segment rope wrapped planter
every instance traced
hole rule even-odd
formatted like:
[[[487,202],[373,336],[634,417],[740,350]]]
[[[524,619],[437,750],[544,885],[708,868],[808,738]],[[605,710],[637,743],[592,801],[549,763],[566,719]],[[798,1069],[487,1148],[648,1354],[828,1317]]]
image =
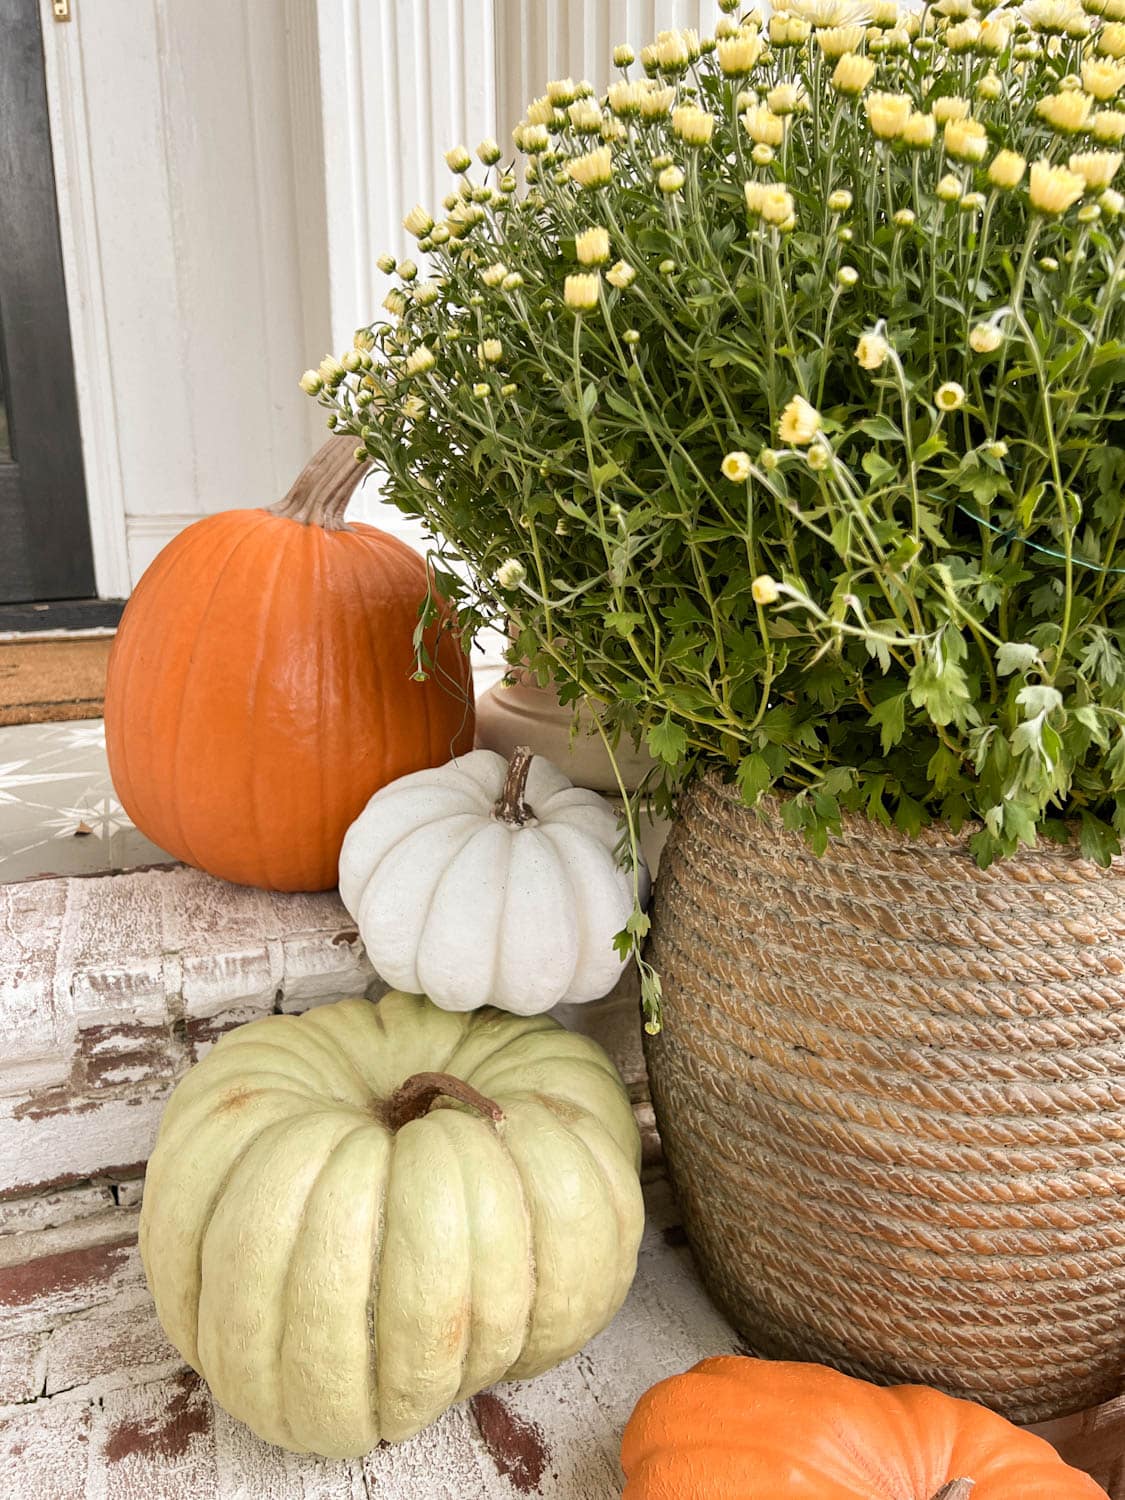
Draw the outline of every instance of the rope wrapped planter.
[[[983,1402],[1018,1422],[1037,1422],[1109,1401],[1125,1386],[1125,861],[1105,870],[1050,844],[980,871],[961,836],[937,827],[912,840],[861,817],[850,818],[821,860],[782,824],[776,801],[749,812],[735,789],[708,778],[690,788],[662,859],[649,955],[664,979],[664,1030],[645,1042],[653,1095],[668,1164],[695,1254],[714,1297],[759,1354],[827,1362],[864,1379],[925,1382]]]

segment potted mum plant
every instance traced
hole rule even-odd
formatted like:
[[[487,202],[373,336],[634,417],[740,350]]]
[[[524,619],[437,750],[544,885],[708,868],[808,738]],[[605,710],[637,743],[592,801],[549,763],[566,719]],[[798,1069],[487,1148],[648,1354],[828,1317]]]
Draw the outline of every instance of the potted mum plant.
[[[440,218],[419,207],[406,220],[430,266],[399,263],[385,321],[304,381],[386,475],[386,496],[434,531],[438,584],[468,625],[510,623],[513,657],[591,708],[608,743],[643,742],[663,768],[644,793],[678,810],[652,918],[637,908],[620,942],[641,945],[650,1070],[665,1146],[696,1254],[721,1304],[761,1352],[828,1360],[858,1375],[929,1380],[1030,1421],[1117,1395],[1123,1365],[1125,1060],[1125,421],[1125,201],[1116,186],[1125,135],[1125,0],[1033,0],[1022,8],[948,0],[917,14],[877,0],[859,9],[793,4],[768,19],[723,3],[713,37],[666,31],[639,55],[617,49],[618,77],[603,96],[568,79],[552,83],[515,131],[526,187],[493,144],[447,156],[457,182]],[[631,798],[623,851],[636,850],[639,799]]]

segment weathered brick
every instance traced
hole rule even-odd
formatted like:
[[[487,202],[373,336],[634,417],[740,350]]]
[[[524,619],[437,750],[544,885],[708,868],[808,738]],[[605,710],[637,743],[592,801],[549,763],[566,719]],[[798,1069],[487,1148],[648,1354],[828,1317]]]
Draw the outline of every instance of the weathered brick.
[[[91,1443],[89,1493],[110,1496],[117,1500],[199,1500],[200,1495],[220,1493],[213,1432],[212,1405],[207,1388],[193,1371],[185,1370],[163,1381],[109,1392],[94,1416]]]
[[[343,921],[334,933],[296,934],[282,939],[283,971],[281,1009],[286,1012],[295,1012],[348,996],[376,995],[385,992],[386,986],[378,980],[357,934],[342,909]]]
[[[168,877],[155,871],[96,879],[69,880],[68,899],[61,930],[54,988],[56,1009],[70,1008],[80,1026],[114,1022],[124,1014],[135,1024],[161,1024],[168,1013],[162,958],[160,879]]]
[[[11,1235],[0,1241],[0,1322],[8,1335],[54,1327],[71,1313],[83,1311],[143,1287],[143,1276],[136,1244],[137,1214],[117,1209],[98,1218],[26,1235]]]
[[[239,1007],[208,1017],[189,1017],[184,1024],[184,1036],[189,1062],[199,1061],[225,1033],[259,1018],[267,1012],[254,1007]]]
[[[163,1334],[153,1305],[147,1299],[138,1305],[135,1292],[118,1301],[109,1303],[84,1316],[71,1318],[47,1335],[44,1357],[45,1392],[48,1396],[93,1386],[98,1393],[125,1385],[136,1385],[171,1373],[184,1363]]]
[[[0,1493],[14,1500],[86,1500],[88,1444],[91,1413],[89,1406],[76,1403],[53,1403],[43,1401],[0,1415]]]
[[[170,1082],[159,1079],[119,1095],[100,1097],[66,1085],[17,1099],[0,1100],[0,1198],[24,1196],[36,1191],[60,1188],[146,1161],[154,1142],[160,1115],[170,1090]]]
[[[88,1087],[97,1090],[167,1078],[182,1070],[186,1059],[185,1051],[167,1026],[152,1026],[128,1023],[123,1019],[117,1023],[86,1027],[78,1035],[78,1055],[82,1065],[82,1075]]]
[[[54,1001],[54,976],[68,883],[62,879],[0,885],[0,1034],[4,1038],[3,1059],[0,1063],[0,1092],[13,1092],[25,1086],[28,1078],[39,1084],[50,1081],[45,1075],[51,1071],[64,1073],[67,1065],[62,1055],[74,1026],[68,1015],[57,1016]]]
[[[88,1185],[61,1191],[47,1192],[0,1202],[0,1236],[57,1227],[81,1218],[87,1218],[114,1208],[113,1194],[107,1185]]]
[[[134,1179],[120,1182],[117,1187],[117,1203],[122,1208],[134,1208],[140,1206],[143,1199],[144,1179],[139,1177]]]
[[[44,1330],[0,1339],[0,1406],[31,1401],[43,1393],[46,1364],[45,1345],[48,1335]]]

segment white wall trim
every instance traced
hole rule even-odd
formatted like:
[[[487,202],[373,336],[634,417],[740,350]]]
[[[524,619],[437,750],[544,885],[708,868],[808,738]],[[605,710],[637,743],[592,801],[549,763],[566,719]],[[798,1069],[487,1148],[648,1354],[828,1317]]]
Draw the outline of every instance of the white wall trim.
[[[68,304],[96,585],[100,598],[127,597],[131,586],[114,380],[107,330],[106,307],[88,140],[79,26],[54,22],[48,0],[40,0],[47,90],[62,254]]]

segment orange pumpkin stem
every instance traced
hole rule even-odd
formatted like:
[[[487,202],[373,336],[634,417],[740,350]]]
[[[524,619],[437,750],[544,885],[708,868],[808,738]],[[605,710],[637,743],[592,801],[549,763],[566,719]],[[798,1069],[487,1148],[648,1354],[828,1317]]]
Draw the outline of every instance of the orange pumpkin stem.
[[[498,1105],[462,1080],[446,1073],[422,1072],[411,1076],[399,1087],[387,1102],[384,1114],[385,1122],[390,1130],[397,1131],[409,1122],[423,1117],[440,1097],[452,1098],[471,1107],[496,1123],[504,1119],[503,1112]]]
[[[269,508],[269,513],[307,525],[316,525],[327,531],[348,530],[343,516],[355,489],[370,467],[370,462],[357,462],[355,437],[336,436],[329,439],[317,452],[302,471],[284,498]]]
[[[962,1477],[951,1481],[945,1485],[933,1496],[931,1500],[968,1500],[975,1483],[972,1479]]]
[[[524,745],[515,749],[510,757],[506,778],[500,797],[494,805],[493,812],[495,817],[513,826],[521,827],[534,818],[534,811],[524,800],[527,779],[534,752]]]

